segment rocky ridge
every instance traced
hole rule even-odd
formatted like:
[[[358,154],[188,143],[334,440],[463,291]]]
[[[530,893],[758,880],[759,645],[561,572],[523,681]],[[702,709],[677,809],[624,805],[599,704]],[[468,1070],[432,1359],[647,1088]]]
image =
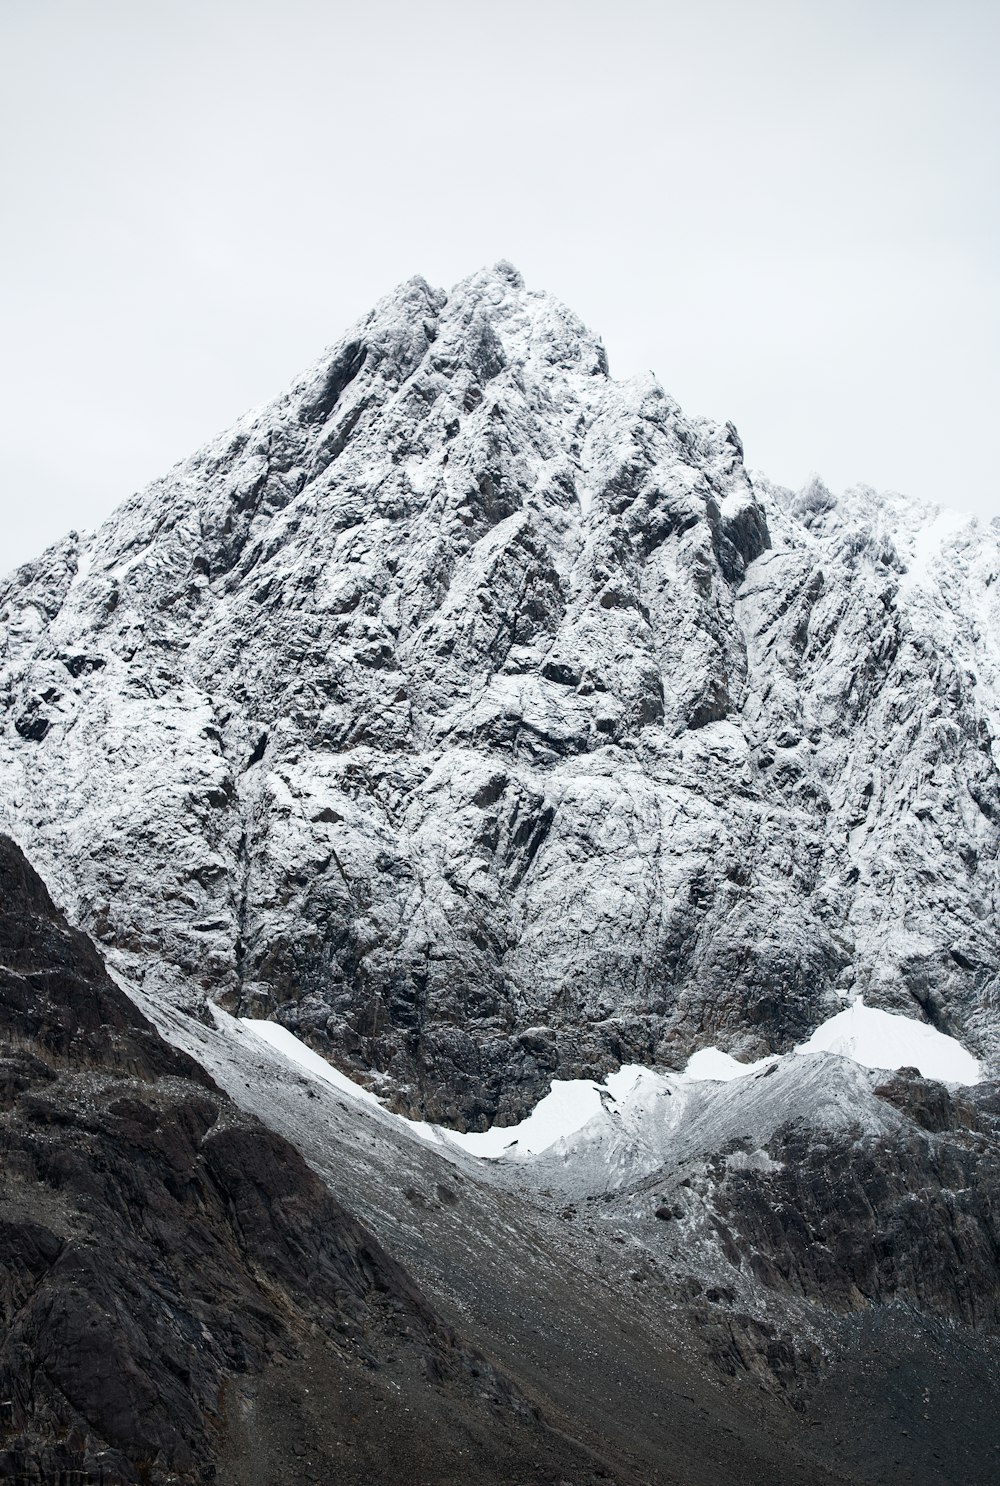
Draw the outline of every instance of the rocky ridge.
[[[0,812],[77,921],[148,995],[195,1009],[206,995],[233,1010],[274,1016],[409,1112],[470,1128],[524,1114],[554,1077],[591,1076],[627,1061],[676,1067],[705,1042],[747,1057],[792,1046],[857,990],[872,1004],[928,1018],[989,1060],[997,1057],[998,670],[999,531],[862,489],[836,498],[817,482],[796,496],[747,473],[736,430],[685,416],[652,378],[612,381],[603,347],[568,310],[501,263],[444,294],[415,279],[383,302],[289,390],[129,501],[92,537],[71,536],[0,588]]]

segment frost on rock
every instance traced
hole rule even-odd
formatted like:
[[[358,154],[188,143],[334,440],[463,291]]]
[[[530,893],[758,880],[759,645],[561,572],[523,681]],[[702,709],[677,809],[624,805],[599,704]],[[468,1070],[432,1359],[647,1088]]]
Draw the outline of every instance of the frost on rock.
[[[997,1058],[998,708],[998,532],[861,488],[837,498],[817,482],[796,496],[747,473],[735,429],[686,416],[651,377],[614,382],[601,344],[567,309],[502,263],[444,293],[416,278],[386,298],[288,390],[128,501],[91,537],[72,535],[0,584],[0,822],[25,847],[75,918],[149,995],[195,1009],[208,996],[239,1015],[270,1016],[406,1114],[475,1131],[524,1116],[555,1080],[594,1080],[630,1061],[677,1069],[710,1044],[745,1062],[788,1051],[859,993],[870,1007],[920,1016],[988,1061]]]

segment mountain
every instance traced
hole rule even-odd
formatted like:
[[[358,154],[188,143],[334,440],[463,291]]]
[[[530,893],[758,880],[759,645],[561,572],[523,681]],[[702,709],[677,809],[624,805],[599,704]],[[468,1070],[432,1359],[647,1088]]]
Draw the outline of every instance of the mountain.
[[[385,300],[287,391],[127,502],[93,535],[73,534],[0,585],[0,819],[151,1026],[240,1109],[305,1156],[325,1193],[414,1274],[430,1316],[541,1417],[508,1413],[511,1461],[536,1448],[570,1481],[594,1472],[632,1483],[993,1481],[996,1439],[982,1402],[1000,1375],[998,863],[1000,859],[1000,527],[871,490],[790,492],[747,470],[735,428],[685,416],[652,378],[614,381],[601,343],[563,306],[500,263],[443,294],[416,278]],[[828,1028],[849,1006],[945,1037],[975,1072],[944,1085],[884,1046],[885,1069],[866,1067]],[[421,1121],[462,1133],[517,1127],[554,1083],[589,1090],[591,1116],[542,1150],[483,1161]],[[242,1018],[271,1018],[346,1076],[333,1088],[252,1035]],[[742,1061],[733,1082],[693,1071],[710,1046]],[[422,1400],[412,1438],[426,1439],[436,1402]],[[467,1425],[464,1412],[438,1426],[452,1442]]]
[[[0,771],[5,823],[117,966],[171,997],[211,997],[230,1009],[272,1015],[411,1112],[471,1127],[523,1115],[555,1076],[602,1073],[623,1060],[679,1066],[704,1041],[746,1057],[786,1048],[838,1008],[838,990],[921,1016],[996,1057],[998,782],[992,749],[998,723],[998,532],[861,490],[837,500],[817,483],[795,498],[747,475],[736,430],[685,417],[652,379],[613,382],[602,346],[565,308],[500,264],[444,295],[416,279],[385,301],[288,391],[128,502],[92,537],[73,536],[7,580],[1,595]]]

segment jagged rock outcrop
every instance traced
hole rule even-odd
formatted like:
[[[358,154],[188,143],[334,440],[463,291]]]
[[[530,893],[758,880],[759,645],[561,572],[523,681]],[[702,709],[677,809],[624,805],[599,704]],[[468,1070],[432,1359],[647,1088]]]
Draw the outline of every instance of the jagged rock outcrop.
[[[930,1134],[905,1122],[887,1139],[873,1139],[858,1127],[833,1134],[793,1122],[777,1131],[761,1157],[744,1158],[738,1145],[713,1157],[705,1174],[712,1211],[729,1246],[769,1289],[810,1299],[830,1310],[848,1312],[905,1303],[916,1313],[996,1334],[1000,1326],[1000,1142],[998,1138],[998,1090],[995,1084],[965,1107],[971,1129],[955,1122]],[[930,1106],[939,1112],[947,1091],[918,1078],[910,1095],[919,1099],[918,1116]],[[882,1091],[895,1101],[895,1089]]]
[[[467,1126],[523,1114],[557,1077],[601,1072],[623,1060],[676,1066],[705,1041],[746,1056],[789,1047],[837,1007],[836,991],[863,990],[869,1003],[926,1016],[988,1058],[997,1057],[998,666],[998,530],[973,523],[947,530],[935,513],[863,489],[837,499],[817,483],[796,497],[748,475],[735,429],[685,417],[652,378],[613,382],[602,345],[563,307],[501,263],[445,294],[416,279],[389,297],[288,391],[128,502],[92,537],[71,536],[0,589],[0,813],[48,874],[70,912],[149,993],[190,1005],[207,995],[234,1009],[275,1016],[408,1111]]]
[[[509,1168],[529,1188],[552,1192],[573,1209],[592,1203],[612,1203],[616,1219],[625,1213],[642,1248],[653,1258],[666,1256],[696,1271],[702,1288],[724,1286],[762,1321],[780,1322],[788,1346],[811,1336],[829,1358],[837,1346],[832,1318],[904,1305],[911,1318],[963,1326],[990,1339],[1000,1336],[1000,1083],[949,1087],[906,1067],[887,1075],[839,1055],[808,1053],[770,1062],[733,1082],[624,1074],[625,1091],[606,1095],[599,1115],[542,1153]],[[792,1317],[805,1300],[809,1319]]]
[[[89,940],[68,926],[15,845],[0,836],[0,1479],[20,1485],[131,1486],[135,1483],[337,1481],[394,1483],[414,1472],[427,1482],[518,1481],[595,1480],[586,1453],[551,1432],[519,1393],[435,1315],[407,1274],[338,1202],[289,1143],[237,1108],[195,1061],[167,1045],[110,978]]]

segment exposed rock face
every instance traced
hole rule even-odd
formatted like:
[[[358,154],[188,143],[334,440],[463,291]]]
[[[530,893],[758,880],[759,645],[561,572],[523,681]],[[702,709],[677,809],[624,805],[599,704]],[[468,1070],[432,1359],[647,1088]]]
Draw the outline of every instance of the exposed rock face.
[[[516,1391],[435,1316],[407,1275],[333,1197],[289,1143],[237,1109],[194,1060],[167,1046],[110,978],[87,938],[68,927],[16,847],[0,836],[0,1477],[18,1483],[246,1482],[315,1480],[396,1483],[413,1467],[429,1482],[465,1482],[471,1461],[476,1477],[495,1482],[593,1478],[584,1452],[550,1433]],[[311,1411],[311,1387],[323,1409]]]
[[[0,810],[80,923],[155,994],[277,1016],[349,1071],[371,1077],[407,1111],[470,1126],[523,1113],[556,1077],[603,1071],[624,1059],[675,1065],[704,1041],[747,1055],[788,1048],[837,1007],[836,989],[863,990],[869,1003],[925,1015],[990,1058],[997,1054],[998,671],[1000,539],[994,527],[945,528],[935,514],[863,489],[837,500],[817,483],[795,498],[747,475],[736,430],[685,417],[652,379],[614,383],[601,344],[564,308],[500,264],[444,294],[415,279],[387,299],[289,391],[123,506],[91,539],[69,538],[0,589]]]
[[[921,1314],[996,1333],[1000,1322],[1000,1150],[995,1110],[976,1119],[974,1129],[927,1134],[903,1125],[890,1140],[873,1140],[857,1128],[833,1135],[800,1125],[783,1126],[767,1146],[767,1161],[739,1161],[739,1150],[719,1153],[709,1165],[713,1210],[721,1217],[733,1247],[767,1288],[811,1299],[834,1311],[849,1312],[903,1302]],[[945,1090],[919,1082],[921,1107],[937,1103]],[[996,1085],[989,1092],[990,1103],[997,1105]]]

